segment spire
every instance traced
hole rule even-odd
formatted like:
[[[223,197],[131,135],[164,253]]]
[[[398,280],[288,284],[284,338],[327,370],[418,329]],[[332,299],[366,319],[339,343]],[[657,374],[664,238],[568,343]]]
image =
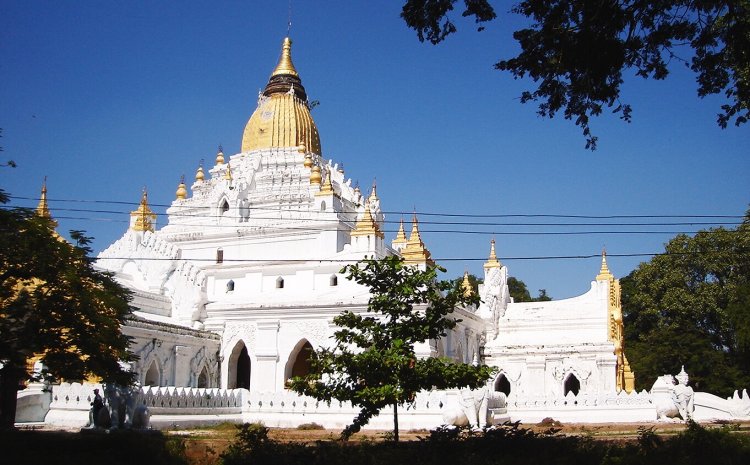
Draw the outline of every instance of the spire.
[[[474,295],[474,291],[470,281],[469,279],[469,275],[468,271],[465,271],[463,279],[462,284],[461,284],[464,297],[470,297]]]
[[[496,254],[495,243],[494,237],[491,241],[491,247],[490,254],[488,260],[484,265],[484,269],[495,268],[499,268],[503,266],[499,261]]]
[[[187,198],[187,191],[186,186],[184,182],[184,175],[182,175],[181,178],[180,183],[175,193],[176,197],[176,200],[183,200]]]
[[[310,153],[306,153],[304,159],[303,167],[310,168],[313,166],[313,161],[312,156]]]
[[[299,77],[299,76],[292,62],[291,55],[291,48],[292,42],[289,37],[285,37],[283,41],[281,55],[278,63],[276,67],[272,72],[271,77],[283,75],[289,75]]]
[[[365,200],[364,211],[356,223],[355,228],[350,234],[353,236],[376,235],[382,239],[384,236],[375,222],[370,211],[369,200]]]
[[[139,207],[135,210],[131,212],[131,218],[135,219],[131,221],[131,229],[135,231],[154,231],[154,222],[156,221],[157,215],[149,208],[148,204],[147,189],[144,187]]]
[[[57,227],[57,221],[53,220],[51,214],[49,210],[47,196],[46,176],[45,175],[40,195],[40,199],[38,205],[36,209],[36,214],[40,217],[50,220],[53,228]]]
[[[420,235],[416,213],[414,213],[412,223],[412,228],[410,236],[405,247],[401,250],[401,254],[404,259],[406,264],[425,264],[434,265],[434,261],[431,259],[431,255],[423,243]]]
[[[215,160],[217,165],[221,165],[224,164],[225,160],[224,158],[223,149],[221,145],[219,145],[217,155]]]
[[[332,177],[331,169],[327,169],[325,180],[319,192],[315,193],[320,196],[327,195],[331,195],[335,194],[333,188],[331,179]]]
[[[201,160],[201,161],[198,168],[196,172],[195,179],[196,182],[202,182],[205,180],[205,176],[203,168],[203,160]]]
[[[225,179],[228,181],[232,181],[233,177],[232,176],[230,164],[226,164],[226,166]]]
[[[372,200],[377,200],[378,198],[376,190],[376,180],[373,180],[372,189],[369,198]]]
[[[50,219],[51,215],[48,207],[47,196],[46,176],[45,175],[42,187],[39,202],[36,211],[37,215],[44,218]]]
[[[606,258],[606,249],[602,249],[602,256],[601,267],[599,273],[596,277],[596,281],[605,280],[609,280],[614,277],[608,268]]]
[[[403,219],[401,217],[399,229],[397,233],[396,237],[393,241],[393,244],[405,244],[407,243],[407,239],[405,233]]]
[[[310,185],[315,184],[320,185],[320,184],[322,180],[321,170],[319,166],[315,165],[314,165],[311,170],[310,179]]]

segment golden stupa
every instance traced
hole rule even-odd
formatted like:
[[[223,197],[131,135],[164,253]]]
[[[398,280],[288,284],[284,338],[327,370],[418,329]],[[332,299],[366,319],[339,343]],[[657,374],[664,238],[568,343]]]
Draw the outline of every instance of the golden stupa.
[[[282,53],[280,59],[259,99],[258,106],[250,118],[244,130],[241,147],[242,153],[260,149],[302,147],[309,151],[318,155],[322,154],[320,141],[317,128],[311,116],[306,93],[299,76],[291,60],[291,41],[288,37],[283,40]]]

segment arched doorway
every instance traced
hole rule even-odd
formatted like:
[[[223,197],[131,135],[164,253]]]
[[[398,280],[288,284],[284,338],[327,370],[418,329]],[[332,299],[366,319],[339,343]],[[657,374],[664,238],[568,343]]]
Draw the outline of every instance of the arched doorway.
[[[290,355],[286,369],[286,379],[289,379],[295,376],[304,376],[310,373],[310,358],[314,350],[309,341],[302,339],[297,345]]]
[[[230,389],[239,388],[250,389],[251,361],[248,351],[244,343],[241,341],[236,344],[229,357],[228,370],[228,380],[227,387]]]
[[[155,360],[151,362],[151,363],[146,373],[144,380],[144,386],[160,386],[160,375],[158,367]]]
[[[204,366],[200,373],[198,377],[197,386],[199,388],[207,388],[208,386],[208,375],[207,368]]]
[[[496,380],[494,386],[494,390],[497,392],[501,392],[508,396],[511,391],[511,387],[510,383],[505,374],[500,374]]]
[[[580,382],[574,374],[570,373],[565,380],[564,385],[564,395],[566,395],[570,392],[577,396],[580,390]]]

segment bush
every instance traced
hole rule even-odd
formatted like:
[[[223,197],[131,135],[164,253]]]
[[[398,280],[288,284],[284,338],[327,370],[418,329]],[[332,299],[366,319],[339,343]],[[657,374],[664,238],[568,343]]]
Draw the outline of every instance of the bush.
[[[311,423],[307,423],[301,424],[296,428],[299,430],[321,430],[325,429],[322,425],[313,422]]]

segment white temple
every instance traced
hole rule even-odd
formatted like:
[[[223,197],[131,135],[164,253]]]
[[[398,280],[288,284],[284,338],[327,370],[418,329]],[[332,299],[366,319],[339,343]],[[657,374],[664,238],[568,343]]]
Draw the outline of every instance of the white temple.
[[[247,421],[261,419],[271,426],[313,421],[333,427],[344,425],[354,416],[350,405],[323,405],[284,389],[290,376],[307,373],[309,352],[330,343],[335,328],[331,320],[343,311],[365,312],[369,292],[338,273],[343,266],[363,259],[398,255],[413,266],[424,267],[432,263],[415,215],[408,238],[402,225],[390,244],[383,235],[384,217],[375,184],[366,194],[346,178],[341,164],[323,158],[320,137],[311,115],[305,89],[291,58],[291,40],[283,41],[282,54],[244,130],[241,152],[227,157],[220,147],[212,168],[199,167],[189,191],[183,179],[168,210],[168,223],[158,231],[145,193],[125,235],[99,254],[97,264],[134,292],[135,315],[122,330],[133,339],[132,350],[140,357],[133,367],[143,388],[145,402],[156,415],[198,415],[221,411],[230,417]],[[419,356],[445,356],[462,363],[485,363],[499,369],[488,389],[505,393],[509,418],[533,421],[548,417],[578,421],[639,421],[656,416],[647,393],[633,393],[634,379],[624,352],[619,282],[608,272],[606,256],[589,292],[575,298],[546,302],[514,303],[507,288],[508,269],[498,261],[493,240],[479,291],[482,302],[478,308],[457,308],[455,312],[461,323],[444,338],[421,346]],[[450,393],[424,393],[401,421],[403,427],[433,427],[439,425]],[[67,417],[59,412],[87,407],[84,386],[57,387],[48,419],[60,422]],[[69,405],[71,396],[82,405]]]

